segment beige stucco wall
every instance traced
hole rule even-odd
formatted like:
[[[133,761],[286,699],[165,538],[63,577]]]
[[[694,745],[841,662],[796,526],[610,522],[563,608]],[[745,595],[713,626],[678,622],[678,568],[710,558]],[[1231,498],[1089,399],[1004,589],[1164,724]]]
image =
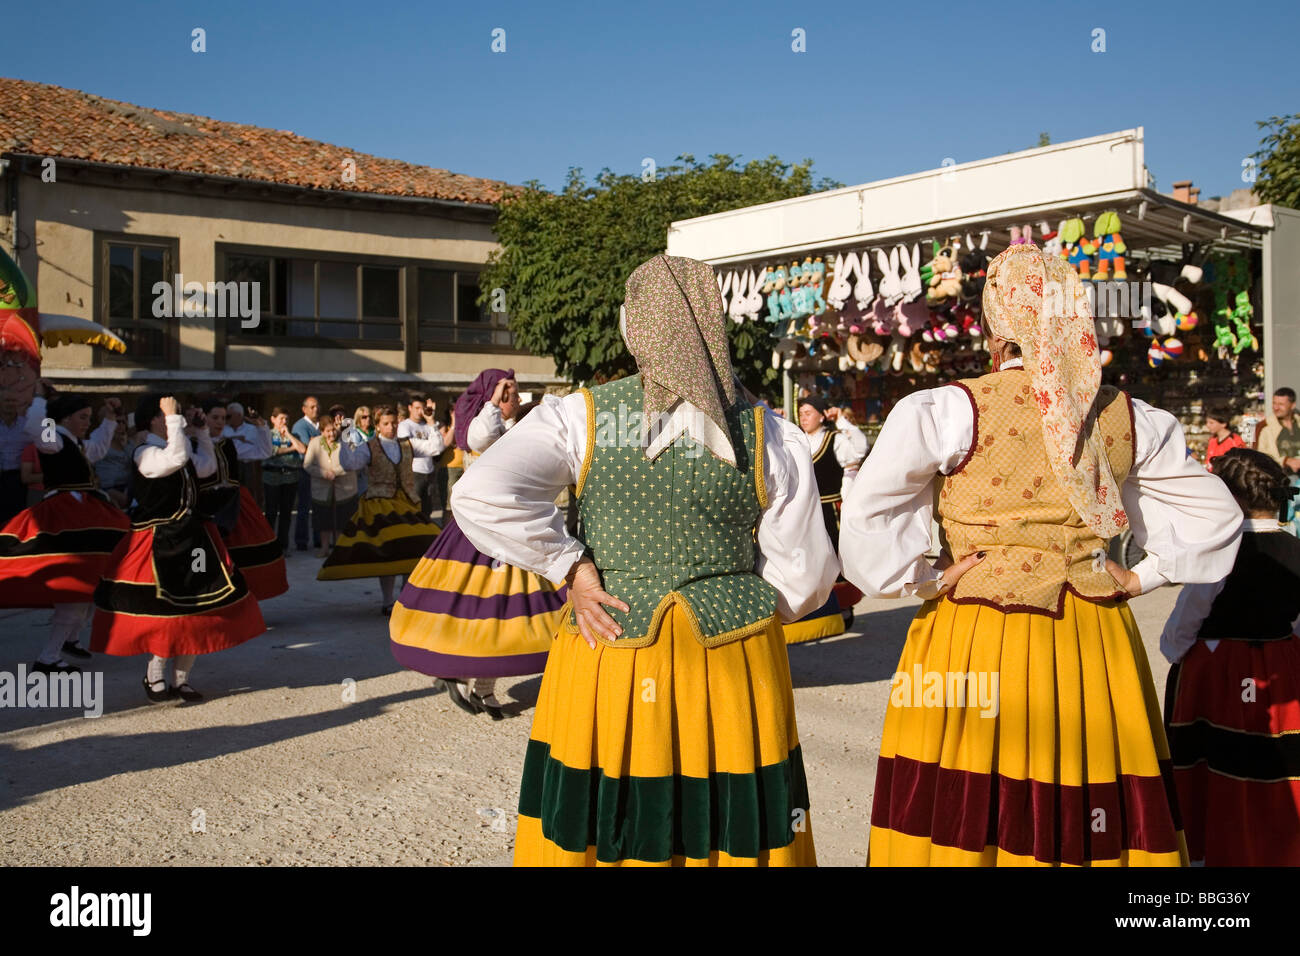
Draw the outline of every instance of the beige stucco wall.
[[[26,175],[20,182],[19,229],[34,237],[35,248],[20,251],[23,268],[33,270],[43,311],[93,318],[95,231],[177,239],[183,281],[216,281],[216,245],[223,243],[350,255],[365,255],[482,265],[497,244],[489,225],[430,216],[194,196],[179,193],[83,184],[65,179],[51,184]],[[379,372],[404,369],[403,351],[281,348],[230,345],[227,352],[226,371]],[[505,364],[544,375],[554,375],[553,361],[540,357],[463,352],[422,352],[422,371],[455,373],[471,377],[483,368]],[[212,369],[215,332],[212,321],[201,317],[179,317],[179,369]],[[92,364],[90,347],[66,346],[47,354],[48,366],[86,369]]]

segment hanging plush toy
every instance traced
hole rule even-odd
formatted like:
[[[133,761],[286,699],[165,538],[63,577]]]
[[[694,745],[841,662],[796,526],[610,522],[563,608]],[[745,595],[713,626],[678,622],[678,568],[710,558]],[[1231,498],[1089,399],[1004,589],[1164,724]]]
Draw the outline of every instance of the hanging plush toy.
[[[1060,238],[1060,228],[1063,222],[1059,224],[1056,230],[1049,230],[1048,223],[1044,222],[1039,225],[1042,233],[1042,251],[1044,256],[1063,257],[1063,244]]]
[[[1096,248],[1086,236],[1086,228],[1082,219],[1077,217],[1063,222],[1058,232],[1062,241],[1063,255],[1076,270],[1083,281],[1091,281],[1091,257]]]
[[[953,239],[949,244],[940,248],[931,261],[932,273],[926,294],[926,302],[931,305],[938,305],[957,298],[961,293],[962,270],[958,261],[959,240]]]
[[[1010,240],[1009,245],[1012,246],[1023,244],[1032,244],[1032,228],[1029,224],[1022,227],[1018,227],[1014,226],[1010,227]]]
[[[1122,281],[1127,279],[1124,254],[1128,250],[1120,234],[1120,219],[1116,211],[1111,210],[1101,214],[1096,221],[1094,229],[1094,245],[1097,250],[1098,263],[1095,277],[1098,282],[1110,280],[1112,272],[1111,265],[1114,264],[1113,275],[1115,280]]]
[[[827,303],[823,295],[823,291],[826,280],[826,267],[822,258],[818,257],[814,260],[805,262],[805,273],[808,292],[808,303],[814,315],[819,316],[826,312]]]
[[[1238,355],[1248,349],[1255,351],[1259,351],[1259,342],[1250,327],[1250,320],[1255,312],[1249,300],[1249,292],[1244,290],[1237,293],[1235,300],[1235,306],[1231,314],[1236,342],[1234,353]]]
[[[797,261],[791,263],[787,272],[788,279],[787,286],[790,296],[791,317],[797,320],[802,319],[810,314],[811,310],[807,307],[807,298],[803,270]]]
[[[852,278],[860,269],[856,253],[849,253],[848,255],[836,254],[832,266],[833,271],[830,286],[826,293],[827,299],[831,307],[840,311],[853,293]]]
[[[967,305],[962,304],[953,310],[953,318],[959,327],[959,334],[967,335],[977,339],[982,335],[979,312]]]
[[[986,251],[990,232],[984,231],[981,235],[980,244],[976,246],[970,234],[966,235],[965,249],[959,260],[962,275],[960,300],[966,305],[978,307],[981,303],[989,258]]]

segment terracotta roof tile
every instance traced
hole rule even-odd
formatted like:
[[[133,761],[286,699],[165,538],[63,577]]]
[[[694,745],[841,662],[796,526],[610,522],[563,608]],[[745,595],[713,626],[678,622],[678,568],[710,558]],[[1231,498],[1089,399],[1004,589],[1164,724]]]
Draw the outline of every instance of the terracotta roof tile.
[[[141,107],[58,86],[0,77],[0,151],[220,176],[319,189],[493,204],[500,199],[508,184],[367,154],[282,131]],[[356,183],[342,181],[344,159],[356,160]]]

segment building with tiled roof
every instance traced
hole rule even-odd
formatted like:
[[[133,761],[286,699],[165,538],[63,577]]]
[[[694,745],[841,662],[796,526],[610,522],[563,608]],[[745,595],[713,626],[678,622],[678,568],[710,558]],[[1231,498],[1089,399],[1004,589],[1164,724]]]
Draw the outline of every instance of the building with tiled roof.
[[[67,88],[9,78],[0,78],[0,152],[232,179],[319,190],[453,201],[472,204],[493,204],[501,198],[505,184],[364,153],[279,130],[142,107]],[[353,163],[355,175],[342,175]]]
[[[496,204],[512,187],[504,183],[363,153],[287,132],[129,104],[77,90],[0,77],[0,246],[12,252],[37,286],[42,311],[97,320],[128,342],[125,357],[74,345],[46,351],[43,372],[53,382],[93,391],[128,392],[160,387],[188,394],[227,393],[262,407],[295,402],[307,390],[328,403],[385,400],[416,390],[453,396],[486,367],[514,367],[524,391],[558,383],[552,361],[515,350],[506,321],[504,289],[480,306],[479,274],[495,249]]]

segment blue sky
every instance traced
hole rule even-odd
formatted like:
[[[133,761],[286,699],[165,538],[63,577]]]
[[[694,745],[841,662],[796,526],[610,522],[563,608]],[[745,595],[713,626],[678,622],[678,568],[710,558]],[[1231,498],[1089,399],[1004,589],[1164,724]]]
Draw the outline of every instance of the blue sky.
[[[66,3],[44,0],[7,5],[2,75],[58,84],[137,104],[282,129],[368,152],[486,177],[561,186],[569,166],[639,173],[644,156],[664,165],[681,153],[814,158],[816,174],[855,184],[1027,148],[1045,131],[1057,142],[1140,125],[1146,129],[1146,159],[1160,189],[1191,178],[1207,197],[1241,187],[1241,161],[1258,147],[1257,119],[1300,111],[1300,2],[1074,4],[1039,2],[829,4],[665,2],[651,4],[320,2]],[[192,28],[206,29],[207,53],[191,52]],[[805,29],[807,53],[793,53],[791,32]],[[505,29],[506,52],[491,52],[493,29]],[[1105,52],[1092,52],[1096,29],[1105,30]]]

